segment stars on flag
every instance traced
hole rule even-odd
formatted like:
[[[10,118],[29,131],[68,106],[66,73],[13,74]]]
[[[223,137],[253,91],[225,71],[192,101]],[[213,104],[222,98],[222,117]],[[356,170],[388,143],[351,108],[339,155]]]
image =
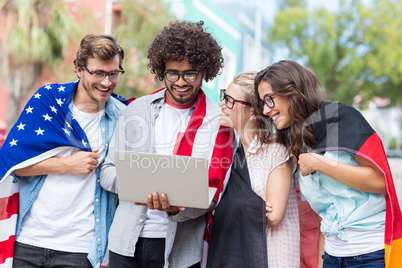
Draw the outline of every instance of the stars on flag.
[[[72,113],[68,105],[74,95],[74,89],[77,84],[71,83],[62,85],[56,84],[43,85],[39,90],[33,93],[26,106],[24,107],[16,124],[10,131],[6,140],[3,145],[0,157],[0,173],[5,174],[13,167],[29,159],[35,161],[51,148],[56,148],[62,146],[66,146],[75,147],[89,152],[91,146],[88,140],[85,132],[81,127],[78,121],[72,120]]]
[[[25,108],[27,114],[30,113],[34,113],[31,111],[35,108],[29,106],[26,110]]]
[[[41,115],[43,116],[45,121],[50,121],[51,122],[52,117],[51,117],[47,114],[45,115]]]
[[[50,106],[50,107],[53,113],[54,112],[56,114],[57,114],[57,110],[54,106]]]
[[[19,132],[21,129],[24,130],[26,129],[24,128],[26,125],[27,124],[22,124],[22,122],[20,122],[20,123],[17,127]]]
[[[42,133],[46,130],[42,130],[40,127],[36,130],[34,131],[37,133],[37,137],[39,135],[45,135]]]
[[[61,99],[60,97],[59,99],[55,99],[58,105],[60,106],[64,103]]]
[[[67,130],[69,129],[63,128],[62,129],[69,137],[71,133],[70,131]]]
[[[17,145],[18,140],[13,139],[10,143],[9,141],[10,145],[10,147],[14,146],[18,146]]]
[[[70,127],[68,128],[73,129],[71,125],[66,121],[65,120],[65,125],[67,125],[67,127]]]

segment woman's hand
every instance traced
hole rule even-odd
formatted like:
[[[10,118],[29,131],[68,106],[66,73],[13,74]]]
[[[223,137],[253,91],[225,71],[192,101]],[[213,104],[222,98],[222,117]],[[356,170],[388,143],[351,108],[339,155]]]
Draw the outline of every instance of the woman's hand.
[[[322,156],[318,154],[314,153],[303,153],[305,154],[300,154],[299,157],[298,163],[303,176],[305,176],[312,173],[316,171],[316,165],[317,161],[321,161],[320,159]]]
[[[270,212],[271,214],[272,210],[272,204],[271,204],[267,202],[266,203],[266,216],[267,218]]]

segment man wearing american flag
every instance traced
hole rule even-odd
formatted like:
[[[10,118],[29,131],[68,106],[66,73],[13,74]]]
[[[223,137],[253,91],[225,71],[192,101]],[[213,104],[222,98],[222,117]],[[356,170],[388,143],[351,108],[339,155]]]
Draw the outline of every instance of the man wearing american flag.
[[[124,52],[113,37],[106,35],[89,34],[82,39],[74,63],[78,81],[66,84],[49,84],[39,89],[28,102],[8,136],[0,151],[0,169],[1,173],[0,196],[0,267],[86,267],[99,267],[104,259],[107,245],[107,236],[114,214],[117,202],[117,196],[102,189],[99,184],[98,169],[109,147],[109,143],[119,116],[126,106],[112,93],[124,72],[122,65]],[[3,193],[6,189],[11,189],[8,195]]]

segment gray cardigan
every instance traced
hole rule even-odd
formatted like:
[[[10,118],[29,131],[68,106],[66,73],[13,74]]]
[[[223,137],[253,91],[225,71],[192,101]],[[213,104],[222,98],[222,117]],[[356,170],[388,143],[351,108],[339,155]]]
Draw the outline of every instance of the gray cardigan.
[[[130,104],[121,116],[112,139],[109,151],[104,162],[101,167],[100,182],[102,187],[107,190],[117,193],[115,162],[115,150],[121,150],[154,153],[154,124],[157,117],[164,102],[165,89],[155,94],[145,96],[138,99]],[[213,201],[208,210],[189,208],[174,215],[168,214],[168,224],[166,237],[165,258],[165,267],[188,267],[201,261],[207,214],[214,208],[215,204]],[[134,256],[136,243],[145,221],[147,214],[147,206],[135,206],[130,202],[120,201],[109,235],[109,249],[115,253],[126,256]],[[214,113],[218,117],[221,111],[215,104]],[[219,124],[218,120],[214,120],[213,124]]]

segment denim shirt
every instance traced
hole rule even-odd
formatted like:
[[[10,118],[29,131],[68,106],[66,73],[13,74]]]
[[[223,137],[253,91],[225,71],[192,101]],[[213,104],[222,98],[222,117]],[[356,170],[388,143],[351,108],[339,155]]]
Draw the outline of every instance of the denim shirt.
[[[94,267],[100,267],[106,251],[108,242],[107,240],[110,227],[112,223],[118,200],[116,194],[104,190],[100,185],[99,173],[100,163],[97,169],[97,176],[94,199],[95,236],[90,249],[89,250],[88,259]],[[18,237],[22,221],[39,193],[46,179],[47,175],[24,177],[19,178],[20,184],[19,211],[16,229],[16,238]],[[104,145],[107,153],[109,147],[109,143],[114,131],[116,124],[121,113],[126,107],[124,104],[112,97],[111,96],[105,108],[105,112],[100,121],[100,126]],[[70,110],[73,106],[72,95],[68,101]],[[103,158],[101,162],[105,161]]]

